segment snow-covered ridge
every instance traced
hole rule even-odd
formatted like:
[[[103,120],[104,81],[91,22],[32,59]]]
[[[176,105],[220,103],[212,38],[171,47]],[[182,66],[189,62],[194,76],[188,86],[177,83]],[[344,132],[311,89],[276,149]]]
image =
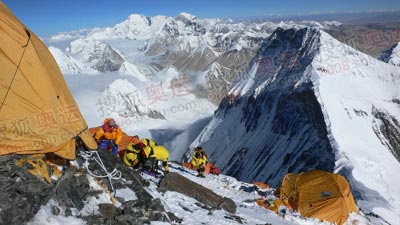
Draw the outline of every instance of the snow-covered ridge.
[[[50,46],[49,49],[52,54],[56,60],[60,68],[63,73],[73,74],[84,73],[90,74],[95,73],[95,70],[88,68],[83,64],[74,58],[69,55],[66,54],[56,47]]]

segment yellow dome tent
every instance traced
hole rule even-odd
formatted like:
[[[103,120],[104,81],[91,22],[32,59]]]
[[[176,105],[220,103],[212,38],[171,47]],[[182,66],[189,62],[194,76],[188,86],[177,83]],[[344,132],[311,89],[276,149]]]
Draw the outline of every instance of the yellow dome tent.
[[[65,82],[62,74],[55,60],[48,49],[36,35],[22,24],[0,0],[0,123],[0,155],[13,154],[29,154],[54,152],[58,156],[68,159],[75,159],[75,137],[80,136],[86,145],[92,149],[97,149],[97,145],[87,130],[87,126]]]
[[[280,194],[280,198],[288,201],[293,209],[298,211],[302,216],[317,218],[341,225],[347,220],[349,213],[359,211],[356,205],[348,183],[345,178],[340,175],[317,170],[312,170],[314,171],[296,174],[287,174],[283,179]]]

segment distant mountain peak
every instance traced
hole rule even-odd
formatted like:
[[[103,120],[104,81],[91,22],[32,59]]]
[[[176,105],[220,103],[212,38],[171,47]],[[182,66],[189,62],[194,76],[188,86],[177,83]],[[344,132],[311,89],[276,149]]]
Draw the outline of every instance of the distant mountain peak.
[[[282,88],[288,86],[294,86],[302,77],[292,71],[295,70],[300,72],[305,70],[311,63],[318,52],[321,45],[321,33],[319,29],[306,27],[301,29],[295,28],[285,29],[278,27],[263,43],[255,56],[250,63],[248,70],[242,75],[230,91],[231,95],[239,96],[246,95],[252,95],[255,91],[259,92],[263,88]],[[290,78],[291,82],[283,82]]]
[[[113,106],[113,111],[118,113],[122,117],[131,117],[138,118],[142,117],[156,119],[165,119],[165,117],[158,111],[150,108],[147,104],[143,102],[144,97],[140,93],[136,87],[126,79],[117,79],[110,84],[103,92],[102,97],[106,99],[111,99]]]
[[[150,26],[151,23],[150,18],[147,17],[141,14],[130,14],[127,19],[121,23],[127,23],[141,25],[143,24],[144,25]]]
[[[197,18],[197,17],[189,13],[183,12],[182,12],[177,16],[174,18],[177,20],[193,20]]]
[[[106,43],[89,37],[85,39],[80,38],[70,43],[70,47],[68,49],[69,52],[79,55],[82,61],[83,62],[93,69],[97,70],[101,72],[110,71],[115,71],[119,69],[121,65],[126,59],[124,55],[118,50],[113,48],[113,47]]]

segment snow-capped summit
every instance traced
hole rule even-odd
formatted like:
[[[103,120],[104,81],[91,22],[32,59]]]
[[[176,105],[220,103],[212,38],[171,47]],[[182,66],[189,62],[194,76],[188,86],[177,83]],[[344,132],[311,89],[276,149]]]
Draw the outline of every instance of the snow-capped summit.
[[[167,21],[171,19],[171,18],[165,16],[161,16],[147,17],[143,15],[139,14],[131,14],[127,19],[116,25],[112,27],[109,27],[91,32],[88,37],[99,40],[116,39],[143,40],[149,39],[162,28]]]
[[[247,71],[230,92],[230,96],[221,103],[212,120],[204,129],[192,146],[203,145],[212,160],[226,173],[246,181],[261,180],[273,186],[277,186],[285,174],[317,169],[338,172],[346,176],[350,181],[355,195],[362,210],[367,213],[372,212],[390,223],[396,223],[400,218],[400,213],[394,209],[400,208],[400,192],[396,187],[400,186],[399,180],[393,178],[400,169],[399,144],[398,140],[399,128],[400,71],[395,67],[379,61],[336,40],[321,30],[312,28],[294,29],[284,29],[278,28],[264,43],[251,62]],[[244,156],[240,158],[236,157],[241,148],[246,150]]]
[[[112,113],[116,112],[121,117],[132,117],[137,118],[139,117],[157,119],[165,119],[165,117],[159,112],[151,108],[143,102],[144,97],[143,97],[135,86],[127,80],[123,79],[117,79],[108,86],[103,92],[101,98],[111,101],[112,108],[108,113]]]
[[[197,18],[197,17],[188,13],[184,12],[180,13],[177,17],[176,15],[175,20],[179,20],[185,22],[185,23],[189,21],[191,21]]]
[[[100,41],[88,38],[82,39],[81,38],[71,42],[70,47],[66,50],[73,54],[77,55],[79,59],[89,67],[93,69],[97,70],[101,72],[118,70],[123,62],[126,60],[122,53],[110,46],[110,45]]]
[[[134,38],[140,34],[150,26],[150,19],[146,17],[143,15],[133,14],[128,17],[128,19],[119,24],[118,24],[113,28],[113,32],[118,36],[125,36],[130,38]]]
[[[137,25],[137,27],[144,26],[142,27],[146,27],[150,25],[150,21],[149,18],[141,14],[131,14],[125,21],[121,23],[116,25],[117,26],[121,25],[122,24]]]

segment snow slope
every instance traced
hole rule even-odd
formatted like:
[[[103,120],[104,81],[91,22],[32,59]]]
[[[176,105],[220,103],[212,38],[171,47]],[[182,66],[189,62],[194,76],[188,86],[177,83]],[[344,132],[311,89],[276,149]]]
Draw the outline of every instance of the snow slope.
[[[68,55],[64,53],[59,49],[55,47],[51,46],[50,45],[49,49],[52,54],[57,61],[58,65],[63,73],[75,74],[80,73],[91,74],[97,72],[94,70],[86,67],[81,63],[69,55]]]
[[[171,171],[180,174],[198,184],[203,186],[224,197],[231,198],[237,206],[236,214],[231,214],[221,209],[213,209],[206,206],[194,199],[179,193],[170,191],[163,193],[157,191],[157,187],[158,179],[141,172],[141,176],[148,181],[150,185],[146,189],[149,194],[154,198],[159,198],[166,211],[171,212],[177,217],[183,220],[179,224],[192,225],[208,224],[213,225],[227,224],[225,225],[244,224],[254,225],[259,224],[284,225],[330,225],[326,222],[320,222],[315,219],[301,217],[296,213],[287,212],[284,217],[276,214],[259,206],[255,202],[255,198],[274,198],[272,194],[274,189],[267,190],[259,189],[252,184],[241,182],[231,177],[223,175],[218,176],[209,174],[204,178],[200,178],[196,177],[196,172],[182,167],[174,163],[170,163]],[[45,205],[38,212],[28,225],[60,225],[65,224],[82,225],[87,223],[79,217],[87,215],[99,215],[99,204],[111,204],[120,209],[125,201],[136,200],[135,192],[129,188],[117,189],[117,200],[111,201],[110,195],[106,193],[104,189],[88,175],[90,189],[98,190],[98,194],[92,198],[86,200],[84,207],[80,210],[72,209],[72,215],[67,215],[65,211],[56,201],[52,199]],[[360,224],[370,224],[364,217],[357,215],[351,215],[345,225],[350,225],[356,222]],[[169,222],[151,221],[151,224],[161,224],[165,225],[178,224],[172,220]],[[59,208],[60,212],[56,215],[52,214],[55,207]],[[127,180],[123,182],[128,183],[132,181]]]
[[[400,219],[399,204],[400,200],[399,181],[394,178],[400,167],[396,151],[399,147],[398,141],[400,113],[399,99],[400,69],[379,61],[337,41],[323,31],[308,28],[283,30],[278,28],[263,45],[250,65],[247,73],[239,80],[231,91],[230,96],[223,101],[212,120],[193,143],[192,147],[199,145],[204,146],[213,161],[226,173],[247,181],[262,180],[274,186],[278,185],[285,173],[304,171],[316,168],[341,173],[349,179],[360,207],[364,212],[376,214],[385,221],[394,224]],[[241,149],[245,149],[245,156],[241,158],[237,156]],[[190,157],[191,152],[187,152],[185,157]]]
[[[123,62],[119,70],[120,73],[123,74],[131,75],[135,77],[139,80],[141,81],[145,81],[147,80],[145,76],[140,72],[136,65],[132,64],[128,62]]]
[[[335,74],[328,75],[323,72],[315,70],[319,78],[314,81],[317,96],[324,112],[325,120],[333,139],[331,143],[336,145],[336,160],[335,171],[345,170],[353,180],[352,184],[362,202],[366,201],[364,207],[379,215],[391,224],[395,224],[400,218],[400,181],[395,178],[400,168],[400,163],[390,149],[397,146],[387,145],[389,137],[381,134],[383,122],[378,114],[382,114],[390,120],[400,121],[400,105],[392,100],[400,99],[400,69],[376,60],[369,56],[348,47],[343,51],[343,45],[325,33],[321,34],[323,41],[321,48],[328,48],[334,46],[331,50],[336,56],[333,60],[327,51],[321,52],[321,61],[316,60],[312,63],[314,68],[327,68],[327,66],[340,64],[349,68]],[[393,127],[391,133],[396,132],[400,127]],[[379,194],[372,194],[376,190]]]

